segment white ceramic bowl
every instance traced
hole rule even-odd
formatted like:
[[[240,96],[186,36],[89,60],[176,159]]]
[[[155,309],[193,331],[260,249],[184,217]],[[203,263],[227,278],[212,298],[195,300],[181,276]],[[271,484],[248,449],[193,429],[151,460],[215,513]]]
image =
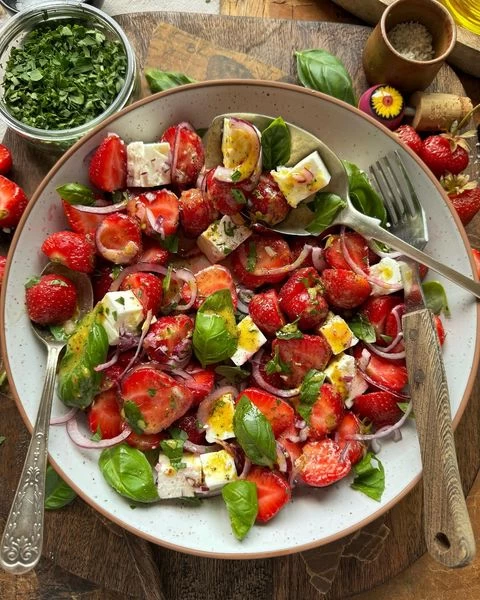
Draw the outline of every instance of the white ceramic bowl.
[[[61,205],[55,190],[58,185],[73,181],[87,182],[88,157],[107,132],[114,131],[128,142],[133,140],[154,141],[170,125],[187,119],[197,127],[206,127],[214,116],[226,112],[257,112],[283,118],[316,134],[340,156],[365,168],[387,152],[396,149],[401,153],[427,214],[431,239],[426,251],[472,278],[474,271],[464,230],[438,184],[413,153],[401,146],[393,134],[359,111],[330,97],[288,84],[252,81],[219,81],[184,86],[142,100],[107,120],[68,151],[44,179],[31,201],[14,237],[2,290],[2,346],[14,396],[27,426],[31,429],[35,418],[46,361],[46,352],[31,332],[24,306],[24,281],[41,271],[44,261],[39,248],[47,234],[66,227]],[[65,480],[91,505],[110,519],[148,540],[180,551],[226,558],[246,558],[287,554],[327,543],[358,529],[393,506],[415,485],[421,475],[421,464],[414,423],[410,421],[403,430],[403,439],[400,443],[384,442],[380,457],[386,470],[386,488],[380,504],[353,490],[346,479],[324,489],[295,489],[291,503],[267,525],[254,527],[241,543],[233,537],[221,497],[205,500],[199,508],[165,502],[132,509],[128,501],[115,493],[105,482],[97,466],[99,451],[81,450],[71,442],[63,426],[52,427],[50,435],[50,459]],[[465,407],[478,365],[478,309],[473,297],[444,280],[453,317],[446,321],[447,340],[444,347],[444,358],[450,390],[452,413],[456,425]],[[66,412],[56,399],[54,413]]]

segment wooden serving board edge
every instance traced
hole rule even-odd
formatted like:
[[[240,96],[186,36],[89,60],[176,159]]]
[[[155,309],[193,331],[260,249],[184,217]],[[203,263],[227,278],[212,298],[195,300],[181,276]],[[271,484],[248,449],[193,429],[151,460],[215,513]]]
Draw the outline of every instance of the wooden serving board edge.
[[[462,27],[457,24],[457,39],[456,44],[447,61],[450,64],[475,77],[480,77],[480,36],[477,35]],[[357,17],[375,26],[380,19],[383,12],[394,0],[333,0],[333,2]]]

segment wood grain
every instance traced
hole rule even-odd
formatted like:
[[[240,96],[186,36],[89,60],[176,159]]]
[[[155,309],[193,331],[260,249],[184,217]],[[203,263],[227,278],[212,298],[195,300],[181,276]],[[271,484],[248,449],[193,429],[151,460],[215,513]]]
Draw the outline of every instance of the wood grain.
[[[318,600],[320,592],[311,584],[311,575],[319,574],[318,556],[296,555],[274,559],[232,562],[188,556],[124,537],[126,533],[110,523],[106,524],[81,501],[77,500],[71,507],[47,514],[46,556],[35,574],[5,584],[0,574],[0,590],[7,584],[13,595],[1,595],[7,599],[62,598],[78,597],[84,600],[143,598],[159,589],[167,600],[217,600],[220,596],[231,600],[253,598],[260,600]],[[295,81],[293,51],[309,47],[323,47],[340,56],[351,71],[358,93],[367,86],[357,58],[370,31],[369,27],[350,27],[344,24],[337,29],[326,23],[228,18],[170,13],[147,15],[130,15],[117,18],[135,45],[140,64],[144,64],[147,57],[150,65],[162,67],[164,56],[148,49],[154,31],[157,40],[166,30],[159,24],[163,22],[210,44],[217,52],[224,48],[229,52],[247,54],[250,58],[283,73],[291,81]],[[373,588],[411,564],[425,551],[422,528],[422,489],[419,485],[389,513],[374,534],[366,533],[369,539],[376,535],[380,541],[390,531],[384,550],[377,555],[362,556],[347,543],[340,551],[331,548],[338,567],[330,589],[322,598],[333,600]],[[0,401],[0,422],[4,423],[9,438],[0,449],[0,480],[8,482],[0,501],[0,515],[6,515],[25,450],[28,436],[11,399]],[[457,454],[465,491],[471,488],[480,461],[480,431],[476,424],[480,403],[479,382],[457,431]],[[6,142],[13,145],[18,162],[15,175],[31,192],[49,163],[9,134]],[[464,89],[450,68],[444,67],[435,82],[435,88],[461,94]],[[182,70],[185,47],[179,45],[177,70]],[[202,80],[206,71],[189,74]],[[480,233],[480,223],[473,222],[472,229]],[[236,55],[239,69],[246,59]],[[138,576],[139,571],[148,576],[143,581]],[[212,64],[209,57],[201,68]],[[139,544],[130,550],[133,540]],[[152,559],[158,570],[152,570]],[[184,39],[180,32],[176,41]],[[362,538],[356,540],[363,545]]]

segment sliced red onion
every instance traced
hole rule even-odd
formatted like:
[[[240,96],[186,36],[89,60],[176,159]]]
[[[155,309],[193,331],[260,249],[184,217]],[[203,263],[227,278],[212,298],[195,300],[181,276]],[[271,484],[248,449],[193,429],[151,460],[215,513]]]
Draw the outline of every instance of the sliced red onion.
[[[162,240],[165,240],[165,233],[163,225],[164,221],[163,215],[159,215],[156,219],[152,211],[149,207],[146,207],[145,212],[148,222],[153,231],[159,234]]]
[[[184,281],[189,285],[190,291],[190,299],[187,304],[183,305],[177,305],[174,310],[181,311],[188,311],[194,304],[197,297],[198,289],[197,282],[195,277],[193,273],[187,269],[181,269],[173,270],[172,274],[177,280]]]
[[[251,469],[252,464],[250,460],[247,456],[245,456],[244,463],[242,471],[239,476],[239,479],[245,479],[249,473]]]
[[[365,371],[368,366],[369,363],[371,358],[371,354],[367,348],[363,348],[360,356],[357,360],[357,364],[358,368],[362,371]]]
[[[268,276],[280,274],[288,273],[296,269],[301,266],[309,254],[312,248],[313,247],[309,245],[305,245],[296,260],[292,263],[281,267],[268,269],[269,268],[256,268],[252,274],[256,276]],[[246,269],[246,263],[245,246],[242,244],[241,249],[240,259]]]
[[[276,446],[277,464],[280,472],[285,473],[286,473],[288,468],[287,464],[287,460],[285,454],[285,450],[281,444],[277,441]]]
[[[252,373],[253,377],[258,385],[267,391],[275,395],[285,398],[290,398],[296,396],[300,393],[300,388],[296,388],[285,390],[278,388],[270,384],[265,380],[261,374],[260,370],[260,366],[261,360],[263,356],[264,351],[262,348],[258,353],[256,360],[252,361]]]
[[[149,329],[153,316],[152,310],[149,309],[146,316],[145,320],[142,325],[141,333],[136,351],[134,355],[130,360],[125,368],[118,378],[120,381],[130,369],[136,362],[138,358],[143,347],[143,341]]]
[[[367,243],[369,247],[375,254],[381,258],[390,258],[394,259],[399,258],[403,254],[400,252],[393,251],[389,252],[385,252],[380,249],[377,242],[373,239],[366,239]]]
[[[381,446],[382,448],[380,441],[376,439],[372,439],[371,442],[370,446],[372,450],[375,454],[378,454],[381,450]]]
[[[308,168],[304,167],[303,168],[300,172],[296,172],[292,173],[292,176],[294,180],[298,183],[310,183],[314,178],[314,174]]]
[[[399,360],[405,358],[405,351],[395,352],[389,352],[383,349],[381,349],[376,345],[365,342],[365,345],[374,353],[379,356],[388,360]],[[404,336],[401,334],[400,339]],[[398,336],[394,339],[397,340]],[[391,344],[389,347],[390,348]]]
[[[250,172],[241,172],[242,164],[232,168],[221,166],[216,167],[214,174],[215,179],[225,182],[236,183],[241,182],[247,179],[251,178],[255,180],[255,187],[258,182],[262,169],[262,158],[261,135],[257,128],[251,123],[242,119],[231,117],[228,118],[230,129],[234,129],[243,130],[251,139],[253,151],[256,157],[254,165]],[[240,172],[241,176],[239,178],[233,175]]]
[[[306,426],[299,431],[299,438],[300,442],[302,442],[306,441],[310,434],[310,427],[308,426]]]
[[[196,444],[187,439],[184,443],[183,447],[185,451],[190,452],[194,454],[204,454],[210,452],[216,451],[217,447],[213,445],[209,446],[205,445]]]
[[[99,449],[111,447],[123,441],[133,432],[129,425],[125,425],[123,430],[119,435],[109,439],[105,439],[98,441],[94,441],[84,436],[79,429],[77,420],[73,418],[68,421],[66,426],[68,434],[74,443],[80,447],[90,449]]]
[[[127,206],[128,200],[126,198],[121,201],[114,204],[108,204],[100,206],[98,205],[87,205],[75,204],[74,207],[78,211],[86,213],[91,213],[101,215],[107,215],[113,213],[118,212],[122,210]]]
[[[412,410],[412,402],[409,402],[404,414],[402,416],[394,425],[383,427],[373,434],[355,434],[344,436],[348,439],[358,441],[367,441],[376,440],[384,438],[388,436],[401,427],[405,423],[409,416]]]
[[[364,379],[371,385],[377,388],[390,393],[395,396],[403,400],[409,400],[411,396],[407,393],[400,392],[378,382],[373,379],[360,369],[361,374]]]
[[[207,189],[207,177],[206,177],[208,172],[205,168],[205,166],[203,166],[197,178],[196,182],[195,187],[199,189],[204,193],[206,193]]]
[[[94,367],[94,371],[99,372],[105,370],[111,366],[113,366],[118,360],[120,353],[118,346],[117,347],[111,358],[107,361]]]
[[[315,269],[320,273],[328,266],[323,256],[322,248],[318,247],[312,247],[312,262]]]
[[[72,407],[68,412],[63,415],[54,417],[52,417],[50,421],[50,425],[54,425],[63,424],[67,422],[75,416],[78,410],[78,408],[76,407]]]
[[[197,418],[199,422],[203,425],[207,422],[210,416],[213,407],[218,399],[222,396],[228,394],[232,394],[235,399],[238,395],[238,389],[232,386],[228,385],[217,388],[214,390],[204,399],[200,403],[198,407],[197,414]]]
[[[173,374],[185,380],[192,380],[193,378],[193,376],[191,374],[184,370],[179,368],[175,368]]]

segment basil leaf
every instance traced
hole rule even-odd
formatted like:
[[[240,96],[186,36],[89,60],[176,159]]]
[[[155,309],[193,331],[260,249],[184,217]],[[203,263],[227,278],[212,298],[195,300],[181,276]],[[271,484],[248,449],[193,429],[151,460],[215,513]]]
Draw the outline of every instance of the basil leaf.
[[[156,93],[162,91],[185,84],[194,83],[196,82],[196,80],[180,72],[172,72],[164,71],[153,68],[145,69],[145,77],[151,92]]]
[[[329,227],[339,212],[346,206],[346,202],[342,198],[335,194],[327,192],[317,192],[314,198],[313,202],[314,218],[305,229],[312,234],[320,233]]]
[[[376,339],[376,333],[375,329],[369,320],[362,313],[357,313],[348,323],[349,327],[357,338],[365,342],[371,343],[375,343]]]
[[[291,372],[290,366],[281,359],[279,353],[279,349],[276,345],[274,349],[274,354],[271,360],[266,363],[265,368],[266,373],[269,375],[276,373],[283,373],[287,374]]]
[[[197,313],[193,335],[193,347],[196,356],[203,366],[219,362],[231,357],[236,352],[238,334],[236,326],[234,311],[231,295],[229,289],[222,289],[208,296],[201,306]]]
[[[382,199],[372,186],[365,172],[354,164],[347,161],[342,161],[347,173],[349,184],[349,191],[352,202],[359,211],[368,216],[378,219],[383,227],[386,224],[387,218],[386,210]]]
[[[244,480],[238,480],[226,484],[222,489],[222,496],[227,508],[229,514],[232,530],[237,539],[242,540],[246,535],[254,524],[258,511],[258,501],[256,484],[252,482]]]
[[[235,408],[233,422],[235,437],[247,456],[254,464],[272,467],[276,461],[276,449],[275,438],[270,423],[259,409],[249,400],[247,396],[243,395]]]
[[[250,376],[250,372],[246,369],[236,366],[224,365],[220,365],[215,368],[215,373],[225,378],[228,382],[232,384],[236,384],[246,379]]]
[[[426,281],[422,285],[426,305],[436,316],[444,312],[445,316],[450,316],[450,311],[445,290],[442,284],[437,281]]]
[[[162,440],[160,443],[163,453],[169,458],[171,466],[177,471],[187,466],[182,460],[183,456],[183,452],[184,440],[180,439],[168,439],[166,440]]]
[[[143,415],[138,405],[134,401],[128,400],[123,403],[123,407],[122,409],[126,420],[136,434],[143,435],[146,425]]]
[[[310,369],[305,376],[300,389],[300,402],[297,409],[299,413],[306,422],[310,425],[310,421],[312,409],[320,394],[320,391],[326,377],[325,373],[314,369]]]
[[[243,191],[240,189],[236,188],[232,188],[231,191],[232,196],[235,201],[238,205],[243,205],[247,204],[247,200],[245,195]],[[234,229],[233,224],[230,229],[230,233],[227,233],[227,230],[225,229],[227,235],[233,235]],[[226,222],[224,222],[224,228],[225,228]]]
[[[247,259],[246,270],[251,273],[255,270],[257,259],[257,255],[256,244],[253,242],[249,242],[248,251],[248,255]]]
[[[287,324],[277,331],[276,330],[276,335],[277,339],[282,339],[286,340],[293,339],[299,339],[303,338],[303,334],[298,328],[297,324],[299,319],[297,319],[293,322]]]
[[[48,465],[46,473],[44,505],[46,510],[53,510],[61,508],[71,503],[77,496],[74,490],[69,485],[64,482],[56,472],[51,465]]]
[[[93,191],[87,186],[77,183],[69,183],[57,187],[56,190],[62,199],[72,205],[93,205],[95,201],[95,197]]]
[[[261,140],[263,169],[269,171],[279,166],[287,164],[290,158],[291,150],[291,133],[283,118],[279,117],[271,122],[262,132]]]
[[[156,238],[161,247],[167,250],[172,253],[177,253],[179,246],[179,239],[177,235],[174,234],[170,235],[166,235],[163,239],[158,235]]]
[[[132,500],[148,503],[159,499],[154,480],[152,468],[144,454],[141,451],[126,444],[120,444],[103,450],[99,459],[99,467],[107,483],[121,495]]]
[[[357,106],[352,80],[344,65],[339,59],[323,49],[310,49],[294,53],[296,57],[297,74],[299,79],[303,86],[319,91],[344,101],[354,106]]]
[[[360,462],[353,466],[353,470],[355,477],[351,487],[356,490],[360,491],[376,501],[380,501],[385,488],[385,477],[384,468],[381,462],[372,452],[368,452]]]
[[[50,331],[55,340],[60,341],[67,341],[69,336],[62,325],[50,325],[49,328]]]

